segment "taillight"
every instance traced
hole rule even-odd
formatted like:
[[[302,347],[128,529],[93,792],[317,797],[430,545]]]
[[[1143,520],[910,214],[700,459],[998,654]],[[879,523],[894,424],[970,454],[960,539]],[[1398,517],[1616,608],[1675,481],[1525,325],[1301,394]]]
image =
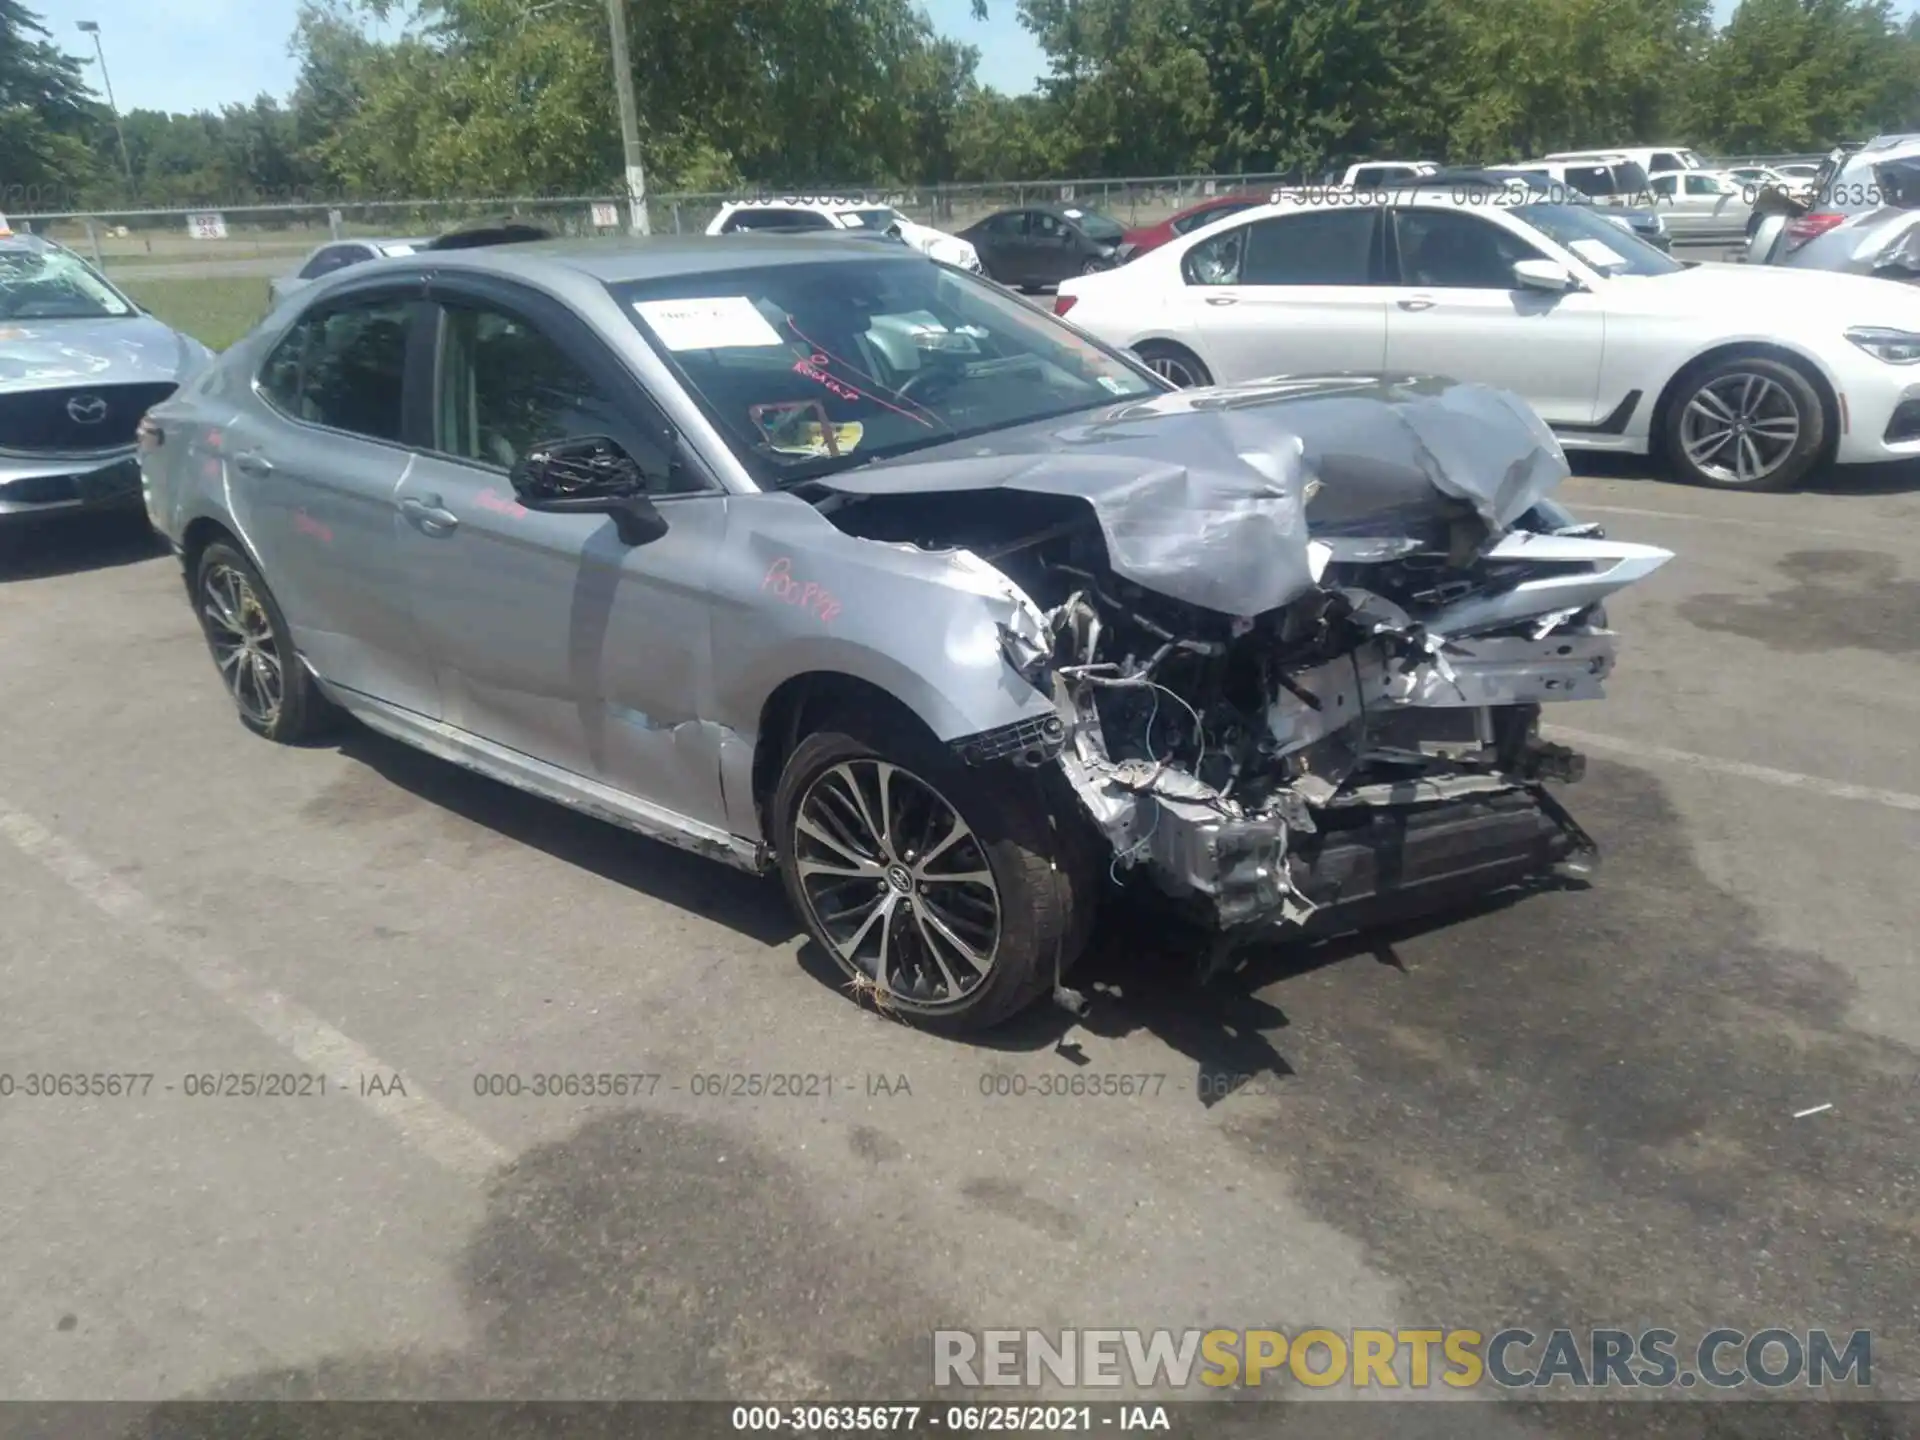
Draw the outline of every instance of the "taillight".
[[[164,432],[160,425],[149,416],[143,416],[138,423],[136,437],[139,449],[143,451],[153,451],[161,448],[164,442]]]
[[[1794,250],[1843,223],[1847,217],[1841,214],[1829,212],[1814,212],[1792,219],[1785,228],[1784,237],[1787,251]]]
[[[1053,312],[1056,316],[1065,316],[1077,302],[1077,296],[1066,294],[1056,294]]]

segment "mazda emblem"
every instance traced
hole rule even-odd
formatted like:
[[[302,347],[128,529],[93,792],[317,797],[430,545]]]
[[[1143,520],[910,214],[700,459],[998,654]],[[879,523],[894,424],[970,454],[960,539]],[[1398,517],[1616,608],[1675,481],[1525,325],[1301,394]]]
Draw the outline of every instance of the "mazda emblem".
[[[108,405],[105,399],[97,395],[76,395],[68,400],[65,409],[71,420],[80,425],[93,425],[101,423],[107,417]]]

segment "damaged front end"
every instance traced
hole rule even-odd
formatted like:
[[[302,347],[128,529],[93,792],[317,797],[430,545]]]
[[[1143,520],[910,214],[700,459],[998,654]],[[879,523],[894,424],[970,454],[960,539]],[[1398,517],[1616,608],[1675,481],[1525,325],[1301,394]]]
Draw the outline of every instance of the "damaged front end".
[[[1667,551],[1609,541],[1545,499],[1566,468],[1552,436],[1508,396],[1440,381],[1363,382],[1347,379],[1170,397],[1122,408],[1068,435],[1048,457],[974,453],[932,484],[904,485],[874,471],[852,483],[872,498],[841,525],[901,536],[929,528],[993,564],[1033,601],[999,632],[1007,662],[1053,703],[1053,715],[959,744],[970,763],[1058,764],[1107,847],[1112,880],[1151,889],[1231,942],[1282,927],[1339,931],[1506,886],[1593,857],[1594,845],[1545,785],[1580,778],[1582,758],[1539,736],[1542,705],[1598,697],[1615,656],[1602,602],[1672,558]],[[942,515],[955,490],[974,493]]]

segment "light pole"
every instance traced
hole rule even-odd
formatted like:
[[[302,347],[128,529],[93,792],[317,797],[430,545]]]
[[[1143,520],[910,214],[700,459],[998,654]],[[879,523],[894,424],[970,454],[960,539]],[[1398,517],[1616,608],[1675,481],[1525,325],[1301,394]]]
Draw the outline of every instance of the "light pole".
[[[644,174],[641,157],[636,104],[627,42],[625,0],[607,0],[614,78],[623,139],[625,172],[632,231],[642,235],[650,234]]]
[[[76,22],[78,31],[93,35],[110,109],[113,114],[118,146],[127,180],[132,185],[133,176],[122,125],[113,94],[102,43],[100,26],[96,21],[85,20]]]

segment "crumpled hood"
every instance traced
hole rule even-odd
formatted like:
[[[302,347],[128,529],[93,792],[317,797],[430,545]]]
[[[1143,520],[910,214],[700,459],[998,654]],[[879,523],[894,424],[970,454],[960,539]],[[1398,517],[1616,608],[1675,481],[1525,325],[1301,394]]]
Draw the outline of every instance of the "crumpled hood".
[[[200,367],[212,353],[148,314],[84,319],[0,320],[0,393],[79,385],[181,381]]]
[[[1033,424],[950,443],[826,478],[820,483],[847,494],[894,495],[1002,488],[1083,498],[1096,513],[1115,573],[1143,588],[1220,613],[1249,617],[1285,605],[1316,584],[1308,543],[1316,533],[1397,537],[1460,501],[1498,535],[1547,495],[1569,473],[1559,443],[1531,410],[1509,392],[1436,378],[1341,375],[1172,392],[1060,421]]]

